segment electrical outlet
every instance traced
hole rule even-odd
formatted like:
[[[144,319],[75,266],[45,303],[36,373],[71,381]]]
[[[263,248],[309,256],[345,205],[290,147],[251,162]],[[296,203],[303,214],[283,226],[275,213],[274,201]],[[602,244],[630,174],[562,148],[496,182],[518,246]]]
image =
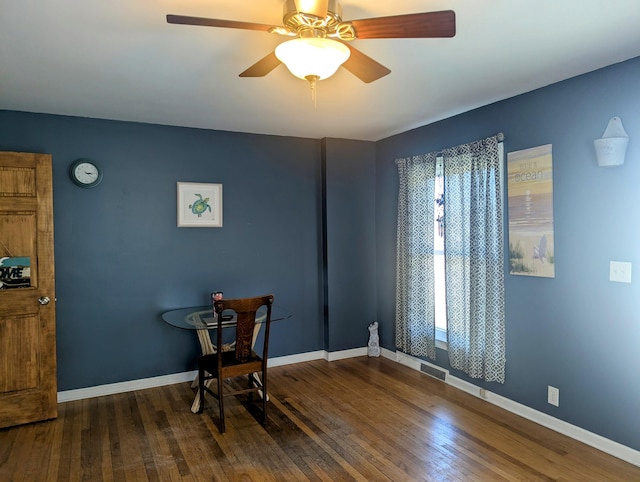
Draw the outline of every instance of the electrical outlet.
[[[553,405],[557,407],[559,406],[559,389],[557,388],[552,386],[548,386],[548,403]]]

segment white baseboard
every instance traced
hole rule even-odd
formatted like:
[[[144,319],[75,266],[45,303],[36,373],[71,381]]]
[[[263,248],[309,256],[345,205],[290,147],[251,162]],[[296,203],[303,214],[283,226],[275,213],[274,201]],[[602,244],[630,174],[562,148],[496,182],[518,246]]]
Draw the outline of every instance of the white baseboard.
[[[326,359],[326,352],[323,350],[313,352],[309,352],[298,354],[273,358],[268,358],[268,367],[274,367],[287,365],[294,364],[309,361],[320,359]]]
[[[571,424],[487,390],[447,373],[446,383],[452,386],[484,400],[517,415],[586,444],[613,456],[640,467],[640,451],[631,448]],[[420,370],[420,365],[427,362],[400,352],[385,351],[384,356],[416,370]]]
[[[169,385],[191,381],[195,378],[197,371],[191,371],[161,376],[103,385],[64,391],[58,392],[57,397],[58,403],[66,402],[115,394]]]
[[[58,392],[57,397],[58,403],[66,402],[114,394],[163,386],[192,381],[197,374],[197,371],[192,371],[142,379],[77,389]],[[329,359],[325,350],[310,352],[274,358],[269,358],[268,365],[272,367],[287,365],[320,359]]]
[[[492,392],[483,389],[466,381],[453,376],[449,372],[445,383],[534,422],[586,444],[613,456],[640,467],[640,452],[631,448],[568,423]],[[197,371],[186,372],[137,380],[58,392],[58,403],[151,388],[192,381],[196,377]],[[367,347],[333,352],[328,352],[323,350],[273,358],[269,358],[269,367],[275,367],[321,359],[332,361],[367,355]],[[420,365],[428,362],[402,353],[381,348],[381,356],[419,371]]]
[[[337,352],[325,352],[325,359],[330,362],[348,358],[363,356],[367,356],[367,347],[362,347],[364,348],[359,348],[339,351]]]

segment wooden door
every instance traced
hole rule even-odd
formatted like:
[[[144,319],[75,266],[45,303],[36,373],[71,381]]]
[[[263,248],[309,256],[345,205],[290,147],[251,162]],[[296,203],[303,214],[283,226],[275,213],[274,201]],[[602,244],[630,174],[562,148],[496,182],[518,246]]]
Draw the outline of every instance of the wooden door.
[[[0,383],[0,428],[57,417],[56,355],[52,185],[51,155],[0,152],[0,284]]]

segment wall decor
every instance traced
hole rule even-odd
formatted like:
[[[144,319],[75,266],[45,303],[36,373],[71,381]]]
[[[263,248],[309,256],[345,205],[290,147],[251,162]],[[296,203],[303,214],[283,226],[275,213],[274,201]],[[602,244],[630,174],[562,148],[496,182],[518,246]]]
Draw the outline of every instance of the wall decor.
[[[30,276],[31,272],[30,267],[30,257],[0,257],[0,290],[16,288],[23,288],[30,287]]]
[[[222,192],[222,184],[181,182],[177,182],[177,227],[222,227],[223,223]]]
[[[594,140],[594,145],[596,152],[597,162],[600,167],[607,167],[618,166],[624,164],[627,146],[629,141],[629,137],[625,130],[619,117],[612,117],[609,121],[602,137]]]
[[[69,165],[69,175],[73,183],[82,188],[91,188],[95,187],[101,183],[103,176],[103,172],[99,165],[95,162],[87,159],[78,159]]]
[[[509,273],[515,275],[555,277],[554,249],[552,144],[507,153],[508,189],[509,245]]]

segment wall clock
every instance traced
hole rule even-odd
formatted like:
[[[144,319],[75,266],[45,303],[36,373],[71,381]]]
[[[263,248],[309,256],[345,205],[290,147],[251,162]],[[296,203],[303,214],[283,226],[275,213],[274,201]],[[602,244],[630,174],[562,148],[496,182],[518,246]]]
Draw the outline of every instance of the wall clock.
[[[78,159],[71,164],[69,168],[69,174],[71,179],[77,186],[85,188],[92,188],[98,185],[102,181],[103,175],[102,169],[94,162],[87,159]]]

